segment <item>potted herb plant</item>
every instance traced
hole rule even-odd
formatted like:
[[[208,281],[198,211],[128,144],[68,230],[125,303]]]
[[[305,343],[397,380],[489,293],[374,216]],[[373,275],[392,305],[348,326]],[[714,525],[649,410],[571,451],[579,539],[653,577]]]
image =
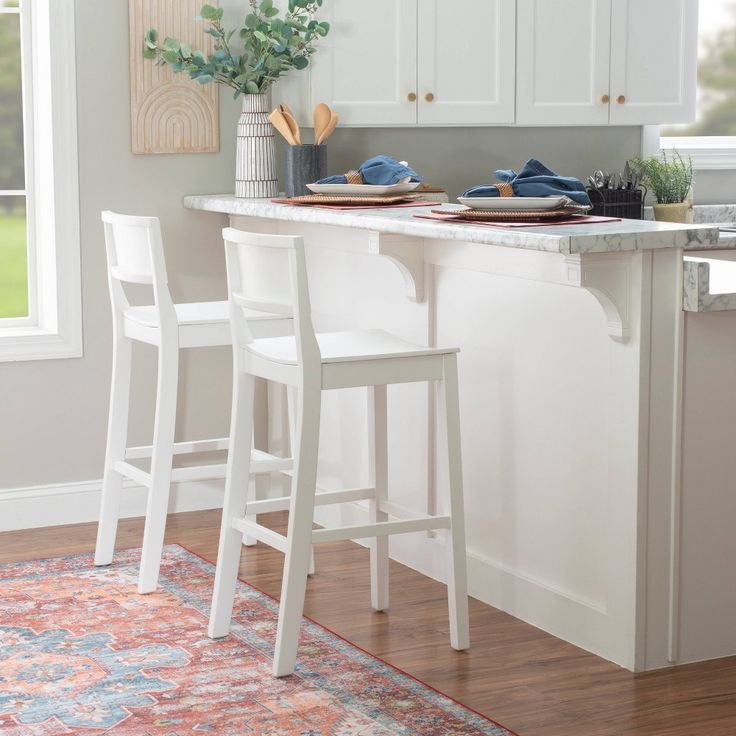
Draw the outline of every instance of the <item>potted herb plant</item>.
[[[691,158],[684,159],[674,148],[670,156],[664,150],[660,154],[637,162],[643,176],[643,182],[655,195],[657,203],[653,205],[655,220],[681,223],[693,223],[693,217],[692,203],[688,197],[693,183],[693,167]]]
[[[185,41],[166,37],[160,45],[158,32],[152,28],[144,37],[143,55],[161,65],[168,65],[175,72],[184,73],[201,84],[215,83],[232,88],[234,99],[243,96],[243,105],[238,127],[235,194],[239,197],[272,197],[277,195],[278,187],[275,158],[274,131],[268,119],[270,86],[282,75],[293,69],[302,70],[308,66],[310,57],[316,50],[315,42],[329,33],[329,23],[316,21],[314,16],[324,0],[289,0],[285,13],[276,7],[273,0],[249,0],[249,10],[241,27],[226,29],[222,26],[223,9],[206,4],[202,6],[200,18],[208,24],[205,31],[215,39],[214,50],[210,55],[194,49]]]

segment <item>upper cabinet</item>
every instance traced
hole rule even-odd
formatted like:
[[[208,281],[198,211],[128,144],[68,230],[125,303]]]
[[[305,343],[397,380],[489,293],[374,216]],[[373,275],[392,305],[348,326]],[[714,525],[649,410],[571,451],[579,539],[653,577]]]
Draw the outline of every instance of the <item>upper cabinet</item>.
[[[613,0],[611,35],[611,99],[610,122],[617,125],[675,123],[690,122],[696,117],[698,0]]]
[[[330,34],[319,42],[319,49],[313,58],[312,75],[312,104],[327,102],[340,116],[340,123],[344,125],[403,125],[416,123],[417,45],[417,22],[418,0],[327,0],[320,15],[331,24]]]
[[[341,125],[469,125],[514,123],[515,0],[332,0],[328,0],[321,15],[331,23],[331,30],[314,57],[311,78],[311,103],[326,102],[340,115]]]
[[[572,125],[608,123],[610,36],[611,0],[518,0],[518,15],[519,35],[517,43],[517,111],[516,122],[523,125]]]
[[[418,31],[418,73],[417,82],[418,104],[418,123],[426,125],[462,125],[509,124],[514,122],[515,25],[515,0],[419,0]]]
[[[274,87],[274,102],[287,101],[303,125],[311,125],[312,108],[323,101],[338,112],[342,126],[469,125],[634,125],[687,122],[695,118],[698,0],[369,0],[325,0],[320,16],[331,23],[330,34],[322,39],[308,71],[289,75]]]
[[[596,125],[600,124],[633,125],[684,122],[694,119],[696,85],[698,0],[517,0],[519,35],[517,45],[517,125]]]

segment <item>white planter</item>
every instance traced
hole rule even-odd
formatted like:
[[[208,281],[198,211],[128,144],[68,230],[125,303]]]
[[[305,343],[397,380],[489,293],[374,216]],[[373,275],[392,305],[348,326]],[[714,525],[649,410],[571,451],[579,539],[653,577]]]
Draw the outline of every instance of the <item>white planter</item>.
[[[269,94],[248,94],[243,96],[243,105],[237,128],[236,175],[235,196],[243,198],[264,198],[275,197],[278,193],[278,185],[274,139],[275,131],[268,119],[269,109]]]

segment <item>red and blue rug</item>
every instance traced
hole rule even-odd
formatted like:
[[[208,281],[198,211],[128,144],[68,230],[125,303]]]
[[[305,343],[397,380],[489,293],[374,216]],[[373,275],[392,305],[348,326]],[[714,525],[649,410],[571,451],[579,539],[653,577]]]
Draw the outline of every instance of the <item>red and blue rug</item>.
[[[238,585],[231,637],[210,641],[206,633],[214,566],[177,546],[165,547],[160,592],[142,597],[135,592],[139,550],[119,551],[111,568],[93,568],[89,555],[0,565],[0,736],[54,736],[116,734],[132,736],[512,736],[509,731],[372,656],[315,623],[303,622],[297,674],[278,680],[270,674],[277,615],[277,602],[243,582]]]

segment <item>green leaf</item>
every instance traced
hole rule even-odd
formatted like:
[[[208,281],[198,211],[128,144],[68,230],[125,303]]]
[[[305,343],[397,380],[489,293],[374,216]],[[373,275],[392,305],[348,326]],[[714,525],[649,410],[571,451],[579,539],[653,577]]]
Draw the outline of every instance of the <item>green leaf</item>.
[[[208,74],[202,74],[196,77],[197,81],[201,84],[206,84],[212,81],[213,80],[213,76]]]
[[[253,35],[260,41],[263,43],[267,43],[268,42],[268,38],[263,32],[259,31],[255,31]]]
[[[201,7],[200,13],[201,17],[206,20],[216,20],[218,17],[218,10],[216,7],[206,4]]]
[[[179,49],[180,55],[183,57],[190,57],[192,53],[191,46],[185,42],[181,42]]]
[[[306,68],[309,63],[308,59],[304,56],[296,56],[293,60],[293,66],[298,70],[302,70]]]
[[[273,7],[268,9],[263,13],[265,14],[267,18],[270,18],[278,15],[280,13],[279,12],[278,8]]]
[[[255,29],[259,24],[259,19],[257,15],[251,13],[251,14],[247,15],[245,19],[245,24],[246,28],[251,29]],[[242,30],[241,33],[242,36]]]
[[[259,6],[260,10],[265,14],[267,11],[273,7],[273,0],[262,0]]]
[[[165,62],[169,64],[173,64],[177,62],[179,58],[177,51],[170,50],[166,50],[161,53],[161,57],[163,58]]]
[[[245,86],[245,90],[250,93],[255,94],[261,93],[259,87],[254,81],[248,81]]]
[[[144,58],[149,59],[155,59],[157,55],[157,50],[153,49],[148,48],[144,43],[143,56]]]
[[[164,49],[171,50],[178,50],[180,44],[175,38],[167,37],[164,41],[163,45]]]

